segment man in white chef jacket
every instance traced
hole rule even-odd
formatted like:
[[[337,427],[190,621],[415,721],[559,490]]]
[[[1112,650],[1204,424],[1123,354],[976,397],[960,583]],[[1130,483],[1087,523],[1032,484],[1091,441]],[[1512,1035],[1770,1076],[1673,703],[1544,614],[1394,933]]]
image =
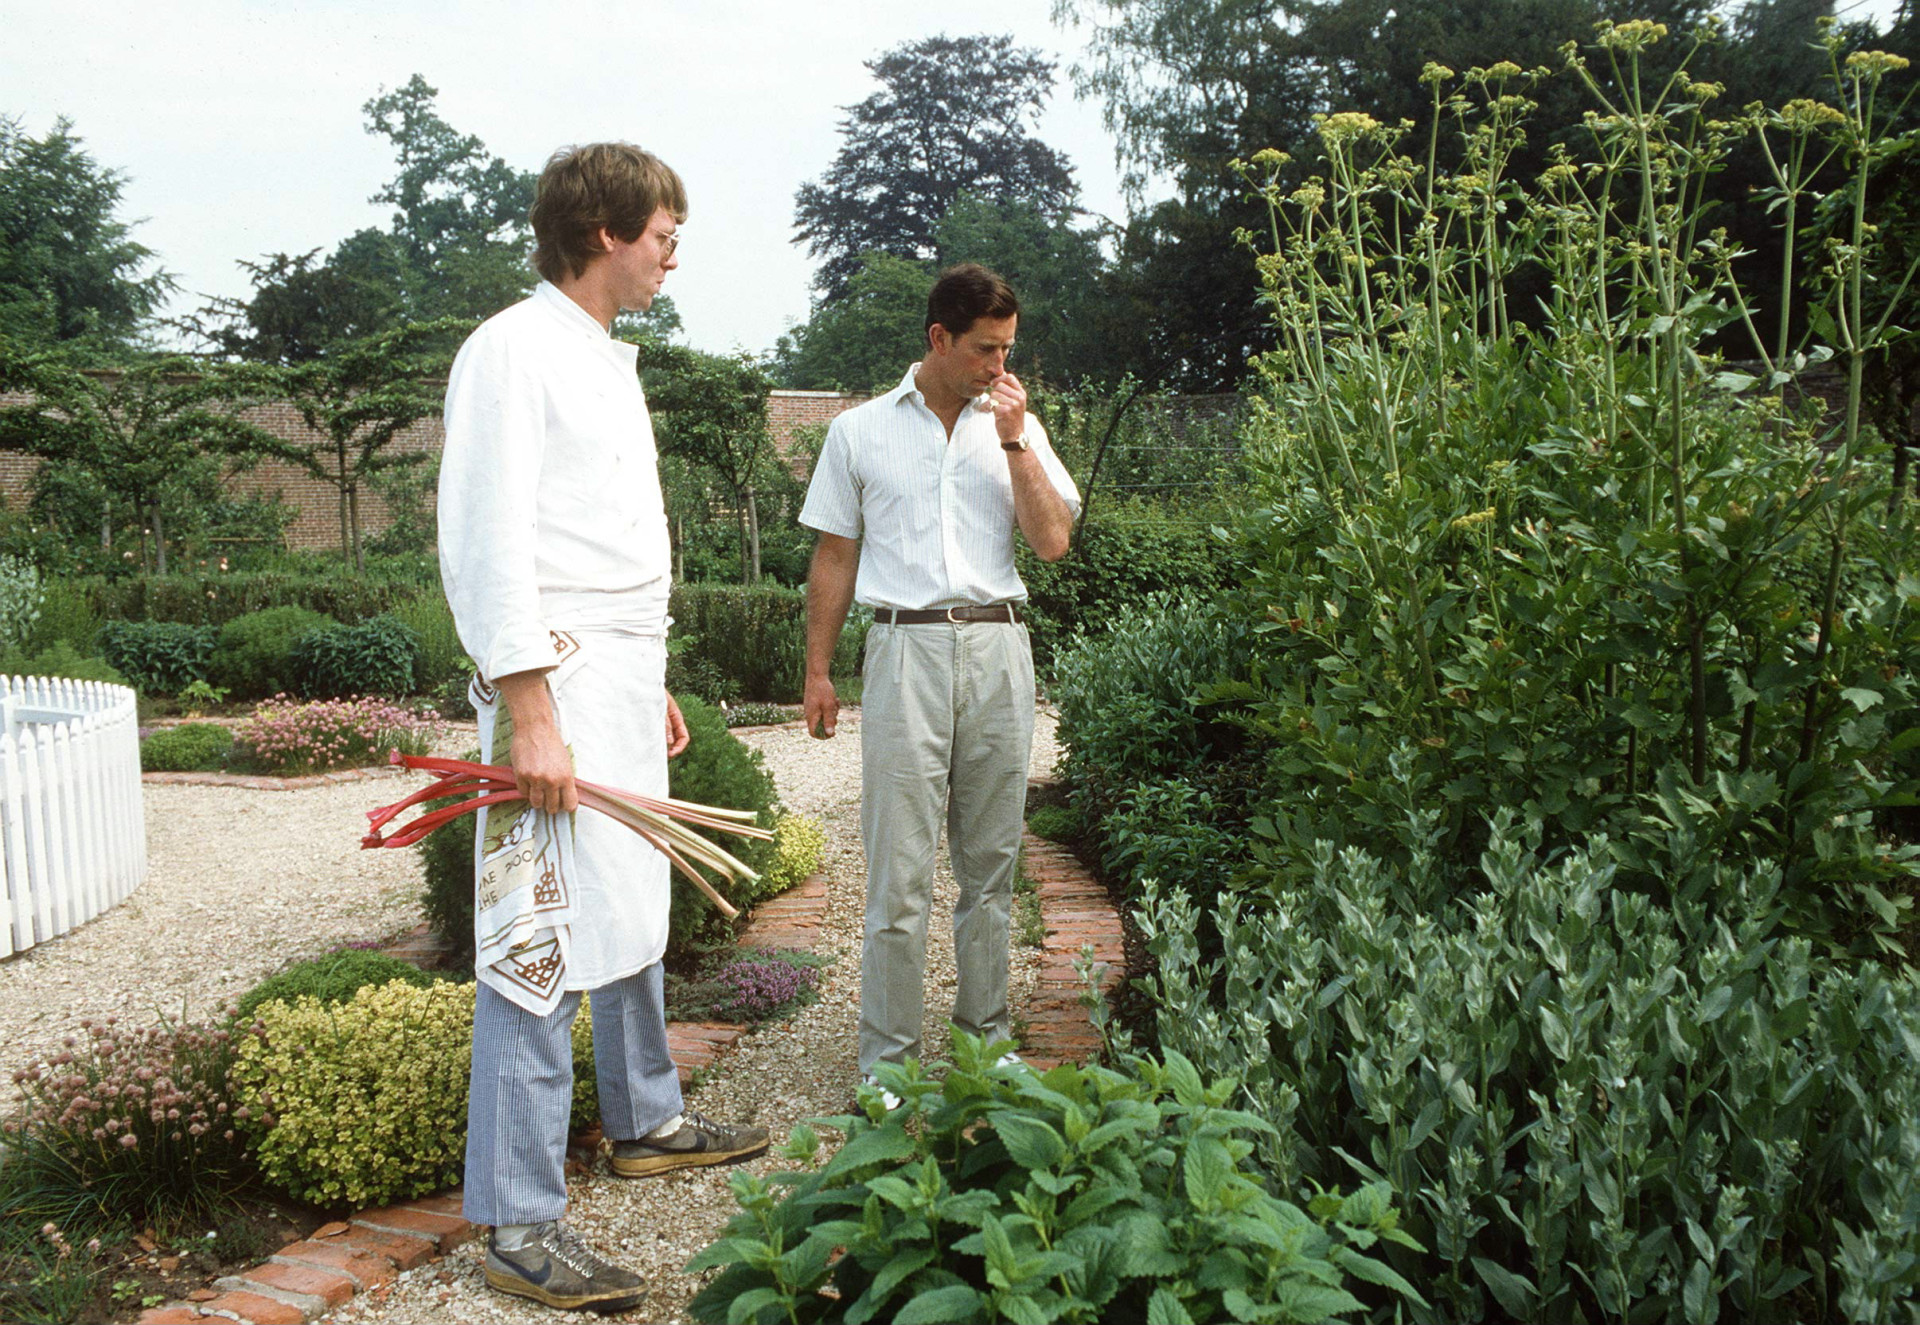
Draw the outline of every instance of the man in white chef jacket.
[[[590,991],[602,1131],[613,1140],[612,1171],[631,1178],[740,1159],[766,1150],[766,1130],[718,1124],[684,1108],[665,1033],[662,969],[670,896],[667,859],[631,830],[579,806],[574,778],[664,797],[667,759],[687,745],[686,726],[664,683],[671,557],[653,435],[632,346],[609,335],[620,311],[648,309],[672,269],[687,200],[680,177],[655,156],[627,143],[601,143],[558,151],[543,170],[531,217],[541,282],[531,297],[488,320],[463,345],[450,375],[438,506],[442,576],[461,639],[479,671],[472,690],[487,761],[510,763],[526,801],[483,811],[476,844],[476,999],[464,1208],[468,1220],[493,1227],[485,1271],[491,1287],[562,1309],[632,1310],[645,1296],[638,1276],[595,1255],[565,1223],[564,1157],[572,1094],[571,1029],[582,991]]]

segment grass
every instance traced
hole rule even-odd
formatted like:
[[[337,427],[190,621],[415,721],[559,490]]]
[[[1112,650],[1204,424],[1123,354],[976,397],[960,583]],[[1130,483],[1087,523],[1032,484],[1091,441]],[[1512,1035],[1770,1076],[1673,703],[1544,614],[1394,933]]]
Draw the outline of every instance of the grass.
[[[1014,942],[1021,946],[1037,948],[1044,945],[1046,929],[1036,882],[1028,876],[1023,866],[1017,866],[1013,886],[1014,897],[1013,932]]]

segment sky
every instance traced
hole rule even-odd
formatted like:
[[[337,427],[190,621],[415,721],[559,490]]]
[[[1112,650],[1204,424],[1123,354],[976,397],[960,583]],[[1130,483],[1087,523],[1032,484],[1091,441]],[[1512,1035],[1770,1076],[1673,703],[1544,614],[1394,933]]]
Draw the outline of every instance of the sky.
[[[1050,24],[1051,0],[979,0],[950,7],[890,0],[582,0],[563,5],[485,0],[157,0],[135,5],[79,0],[0,0],[0,111],[39,135],[65,114],[98,162],[126,174],[122,216],[143,219],[134,233],[181,282],[175,313],[251,289],[237,260],[331,248],[360,227],[389,224],[391,209],[367,201],[395,172],[389,143],[364,132],[363,103],[419,73],[438,90],[441,116],[516,166],[536,171],[556,145],[622,138],[656,151],[684,176],[691,199],[679,269],[667,281],[691,344],[706,351],[763,351],[808,312],[814,263],[792,239],[793,196],[801,183],[824,174],[838,147],[841,112],[876,88],[863,62],[902,42],[933,35],[1009,34],[1060,62],[1059,83],[1038,135],[1072,160],[1089,211],[1119,220],[1126,210],[1100,105],[1074,98],[1066,69],[1081,55],[1086,33]],[[1888,21],[1898,0],[1840,0],[1845,17]]]
[[[1049,24],[1050,0],[978,0],[963,8],[874,0],[576,0],[566,6],[486,0],[160,0],[139,4],[0,2],[0,113],[20,117],[27,132],[40,135],[64,114],[96,160],[127,175],[122,216],[144,219],[134,233],[182,283],[175,312],[251,290],[237,259],[331,247],[360,227],[388,224],[392,209],[366,201],[396,172],[389,142],[365,133],[362,104],[419,73],[438,90],[441,117],[517,167],[536,171],[557,145],[619,137],[652,149],[683,175],[691,197],[679,268],[667,281],[690,342],[699,349],[764,351],[808,312],[814,261],[791,239],[795,189],[825,172],[838,148],[841,111],[878,87],[862,62],[915,37],[1006,33],[1060,61],[1059,86],[1038,135],[1072,160],[1089,210],[1118,218],[1124,213],[1111,141],[1096,104],[1074,101],[1065,72],[1082,39]]]

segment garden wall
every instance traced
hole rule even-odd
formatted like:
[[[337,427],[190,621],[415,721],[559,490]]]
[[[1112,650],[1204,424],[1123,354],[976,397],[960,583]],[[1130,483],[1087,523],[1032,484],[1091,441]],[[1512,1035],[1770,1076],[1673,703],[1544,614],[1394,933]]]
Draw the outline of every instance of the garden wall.
[[[297,550],[333,550],[341,546],[337,489],[287,462],[268,460],[228,480],[227,489],[239,496],[278,497],[297,512],[285,535],[288,547]],[[847,393],[775,390],[768,400],[768,426],[777,450],[795,466],[796,477],[805,480],[808,462],[804,454],[795,454],[795,437],[801,427],[824,423],[870,397]],[[0,449],[0,496],[7,509],[22,510],[29,499],[33,474],[42,462],[36,455]],[[242,416],[284,440],[303,444],[318,441],[320,435],[309,429],[291,404],[281,402],[250,408]],[[437,454],[444,442],[444,425],[438,418],[424,420],[401,433],[395,448]],[[363,490],[360,495],[362,527],[366,535],[383,531],[391,521],[379,495]],[[0,407],[28,403],[30,397],[17,393],[0,393]]]

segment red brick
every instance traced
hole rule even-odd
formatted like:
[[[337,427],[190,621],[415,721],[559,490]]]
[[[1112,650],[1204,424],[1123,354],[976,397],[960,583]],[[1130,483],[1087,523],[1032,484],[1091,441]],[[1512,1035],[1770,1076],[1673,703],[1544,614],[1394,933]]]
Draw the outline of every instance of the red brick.
[[[368,1254],[334,1241],[307,1240],[286,1245],[271,1259],[276,1262],[305,1264],[340,1272],[352,1279],[358,1289],[363,1290],[390,1281],[397,1276],[394,1267],[382,1256]]]
[[[138,1325],[197,1325],[203,1318],[195,1308],[174,1305],[145,1311],[137,1318]]]
[[[237,1276],[244,1281],[292,1293],[305,1294],[319,1299],[329,1307],[336,1307],[353,1297],[356,1291],[354,1281],[344,1274],[310,1265],[269,1262]]]
[[[378,1232],[372,1229],[358,1228],[348,1233],[341,1242],[366,1254],[385,1257],[399,1271],[411,1270],[433,1258],[436,1246],[428,1240],[408,1235]]]
[[[353,1219],[354,1224],[382,1231],[405,1233],[433,1240],[440,1251],[445,1252],[463,1243],[473,1236],[473,1226],[463,1218],[395,1207],[364,1212]]]
[[[415,1198],[398,1204],[403,1207],[440,1215],[459,1216],[463,1213],[463,1194],[459,1189],[452,1192]]]
[[[303,1325],[307,1318],[300,1309],[283,1302],[257,1294],[235,1290],[205,1304],[208,1310],[226,1311],[253,1325]]]

